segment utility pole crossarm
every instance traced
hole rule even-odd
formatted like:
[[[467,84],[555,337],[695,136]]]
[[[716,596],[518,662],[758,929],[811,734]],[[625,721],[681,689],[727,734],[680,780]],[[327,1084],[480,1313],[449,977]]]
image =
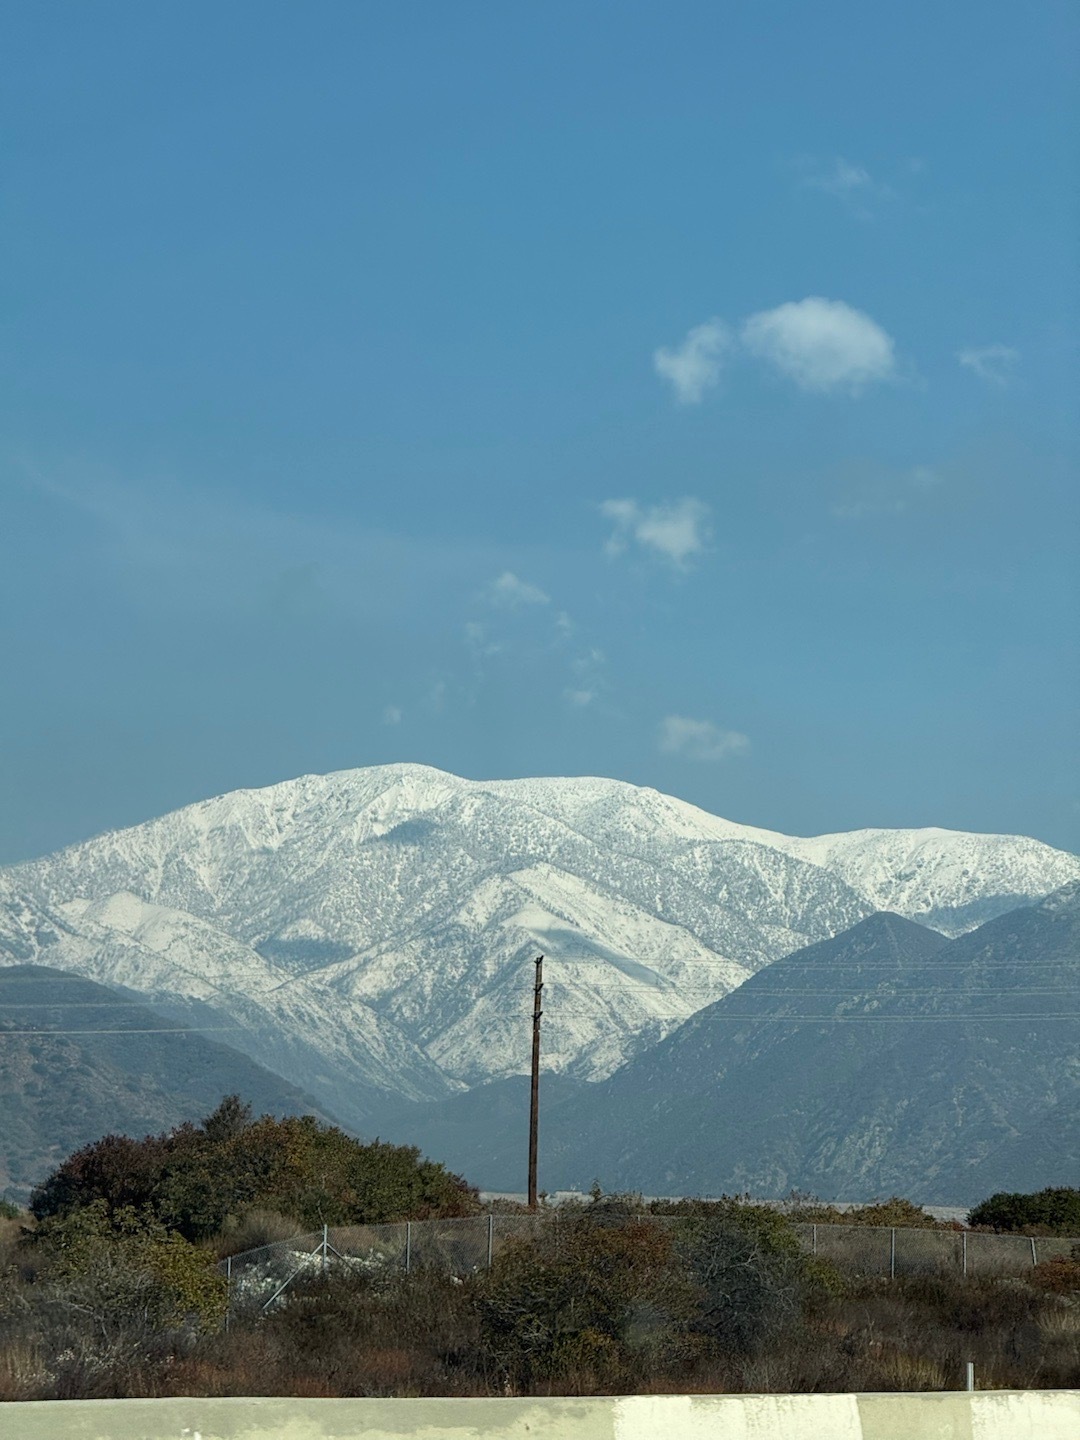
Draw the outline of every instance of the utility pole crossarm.
[[[543,987],[542,970],[543,960],[542,954],[535,959],[534,1003],[532,1021],[532,1041],[528,1187],[528,1208],[535,1210],[538,1205],[537,1170],[538,1160],[539,1067],[540,1051],[541,994]]]

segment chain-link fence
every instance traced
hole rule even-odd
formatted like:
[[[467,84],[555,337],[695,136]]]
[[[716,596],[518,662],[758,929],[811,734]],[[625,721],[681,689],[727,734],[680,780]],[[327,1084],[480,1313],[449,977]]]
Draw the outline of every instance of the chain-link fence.
[[[540,1215],[491,1215],[403,1223],[329,1227],[234,1255],[221,1264],[228,1278],[230,1316],[272,1309],[294,1282],[322,1274],[363,1273],[391,1270],[410,1273],[424,1269],[462,1276],[490,1266],[497,1255],[513,1238],[545,1236],[557,1246],[559,1216],[545,1213]]]
[[[793,1228],[805,1248],[847,1271],[864,1275],[901,1276],[952,1272],[967,1275],[1020,1275],[1042,1261],[1059,1256],[1068,1257],[1078,1240],[1055,1237],[1040,1238],[963,1230],[823,1224],[795,1224]]]
[[[488,1268],[507,1244],[528,1236],[549,1246],[554,1254],[567,1227],[582,1223],[580,1213],[561,1215],[557,1209],[534,1214],[503,1214],[389,1224],[330,1227],[234,1255],[221,1264],[229,1280],[229,1316],[265,1312],[281,1301],[293,1282],[323,1274],[435,1271],[462,1276]],[[805,1249],[849,1273],[895,1277],[949,1272],[967,1275],[1018,1275],[1055,1256],[1068,1257],[1080,1240],[1065,1238],[1036,1238],[947,1229],[796,1223],[791,1227]],[[633,1216],[633,1220],[668,1226],[686,1223],[683,1217]],[[628,1217],[610,1216],[606,1223],[623,1224]]]

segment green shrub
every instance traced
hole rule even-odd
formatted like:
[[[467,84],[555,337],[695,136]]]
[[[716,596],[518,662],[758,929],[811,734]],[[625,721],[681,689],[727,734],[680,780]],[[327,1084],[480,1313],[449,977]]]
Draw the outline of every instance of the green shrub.
[[[75,1306],[94,1319],[103,1332],[135,1323],[153,1331],[178,1327],[215,1328],[224,1316],[227,1289],[212,1254],[195,1246],[146,1215],[129,1208],[111,1212],[101,1200],[65,1215],[41,1221],[32,1238],[41,1263],[41,1278],[62,1303]]]
[[[1033,1193],[998,1192],[974,1207],[969,1214],[969,1224],[974,1227],[987,1228],[1000,1232],[1017,1232],[1033,1234],[1080,1237],[1080,1189],[1049,1187]]]

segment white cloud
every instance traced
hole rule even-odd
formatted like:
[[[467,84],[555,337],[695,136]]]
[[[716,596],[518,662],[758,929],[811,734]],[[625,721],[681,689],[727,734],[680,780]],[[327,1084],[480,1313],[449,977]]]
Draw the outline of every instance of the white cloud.
[[[979,347],[969,347],[958,352],[957,359],[961,365],[970,369],[983,381],[998,387],[1005,387],[1009,383],[1015,366],[1019,359],[1019,352],[1013,348],[1000,343]]]
[[[614,529],[604,547],[609,555],[622,554],[632,542],[661,554],[679,568],[684,568],[690,559],[704,550],[708,535],[708,507],[701,501],[688,497],[669,505],[645,507],[630,499],[615,499],[602,502],[601,513],[614,523]]]
[[[596,690],[588,689],[566,689],[563,696],[571,706],[577,708],[583,708],[589,706],[596,698]]]
[[[661,723],[659,733],[659,749],[664,753],[678,755],[690,760],[712,762],[718,761],[730,755],[747,752],[750,744],[748,737],[742,733],[721,729],[712,722],[670,714]]]
[[[571,664],[576,673],[582,676],[588,676],[598,669],[606,665],[607,659],[603,651],[597,647],[593,647],[575,658]]]
[[[511,572],[505,571],[487,587],[486,595],[490,603],[498,607],[516,609],[526,606],[550,604],[550,598],[541,588],[520,579]]]
[[[774,309],[751,315],[741,326],[741,337],[748,350],[794,380],[801,389],[816,392],[846,391],[854,394],[871,382],[890,379],[895,372],[894,341],[870,316],[842,302],[809,296],[801,301],[784,303]]]
[[[871,220],[882,204],[896,198],[895,192],[889,185],[874,179],[866,168],[841,156],[837,156],[827,161],[808,158],[796,163],[803,172],[802,187],[824,193],[839,201],[852,215],[861,220]]]
[[[504,647],[503,642],[491,639],[488,625],[475,621],[466,621],[464,628],[464,632],[466,644],[474,659],[479,660],[493,657],[503,651]]]
[[[821,190],[827,193],[842,197],[850,194],[854,191],[867,190],[875,187],[868,170],[847,160],[843,157],[837,156],[827,166],[807,175],[803,182],[807,187]]]
[[[403,711],[399,706],[393,705],[387,705],[383,712],[383,723],[387,725],[396,725],[400,724],[403,718]]]
[[[721,320],[714,318],[689,330],[681,345],[674,349],[659,348],[654,352],[653,363],[657,374],[672,384],[677,400],[684,404],[696,404],[702,400],[705,390],[716,385],[719,380],[722,360],[732,347],[732,338],[728,326]]]

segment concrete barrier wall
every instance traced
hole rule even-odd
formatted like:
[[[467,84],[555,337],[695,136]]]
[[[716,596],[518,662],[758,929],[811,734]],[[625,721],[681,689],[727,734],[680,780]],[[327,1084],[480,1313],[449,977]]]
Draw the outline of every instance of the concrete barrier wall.
[[[0,1405],[0,1435],[5,1440],[406,1440],[644,1440],[1076,1440],[1080,1435],[1080,1391],[1003,1391],[976,1393],[824,1395],[686,1396],[514,1399],[191,1399],[13,1402]]]

